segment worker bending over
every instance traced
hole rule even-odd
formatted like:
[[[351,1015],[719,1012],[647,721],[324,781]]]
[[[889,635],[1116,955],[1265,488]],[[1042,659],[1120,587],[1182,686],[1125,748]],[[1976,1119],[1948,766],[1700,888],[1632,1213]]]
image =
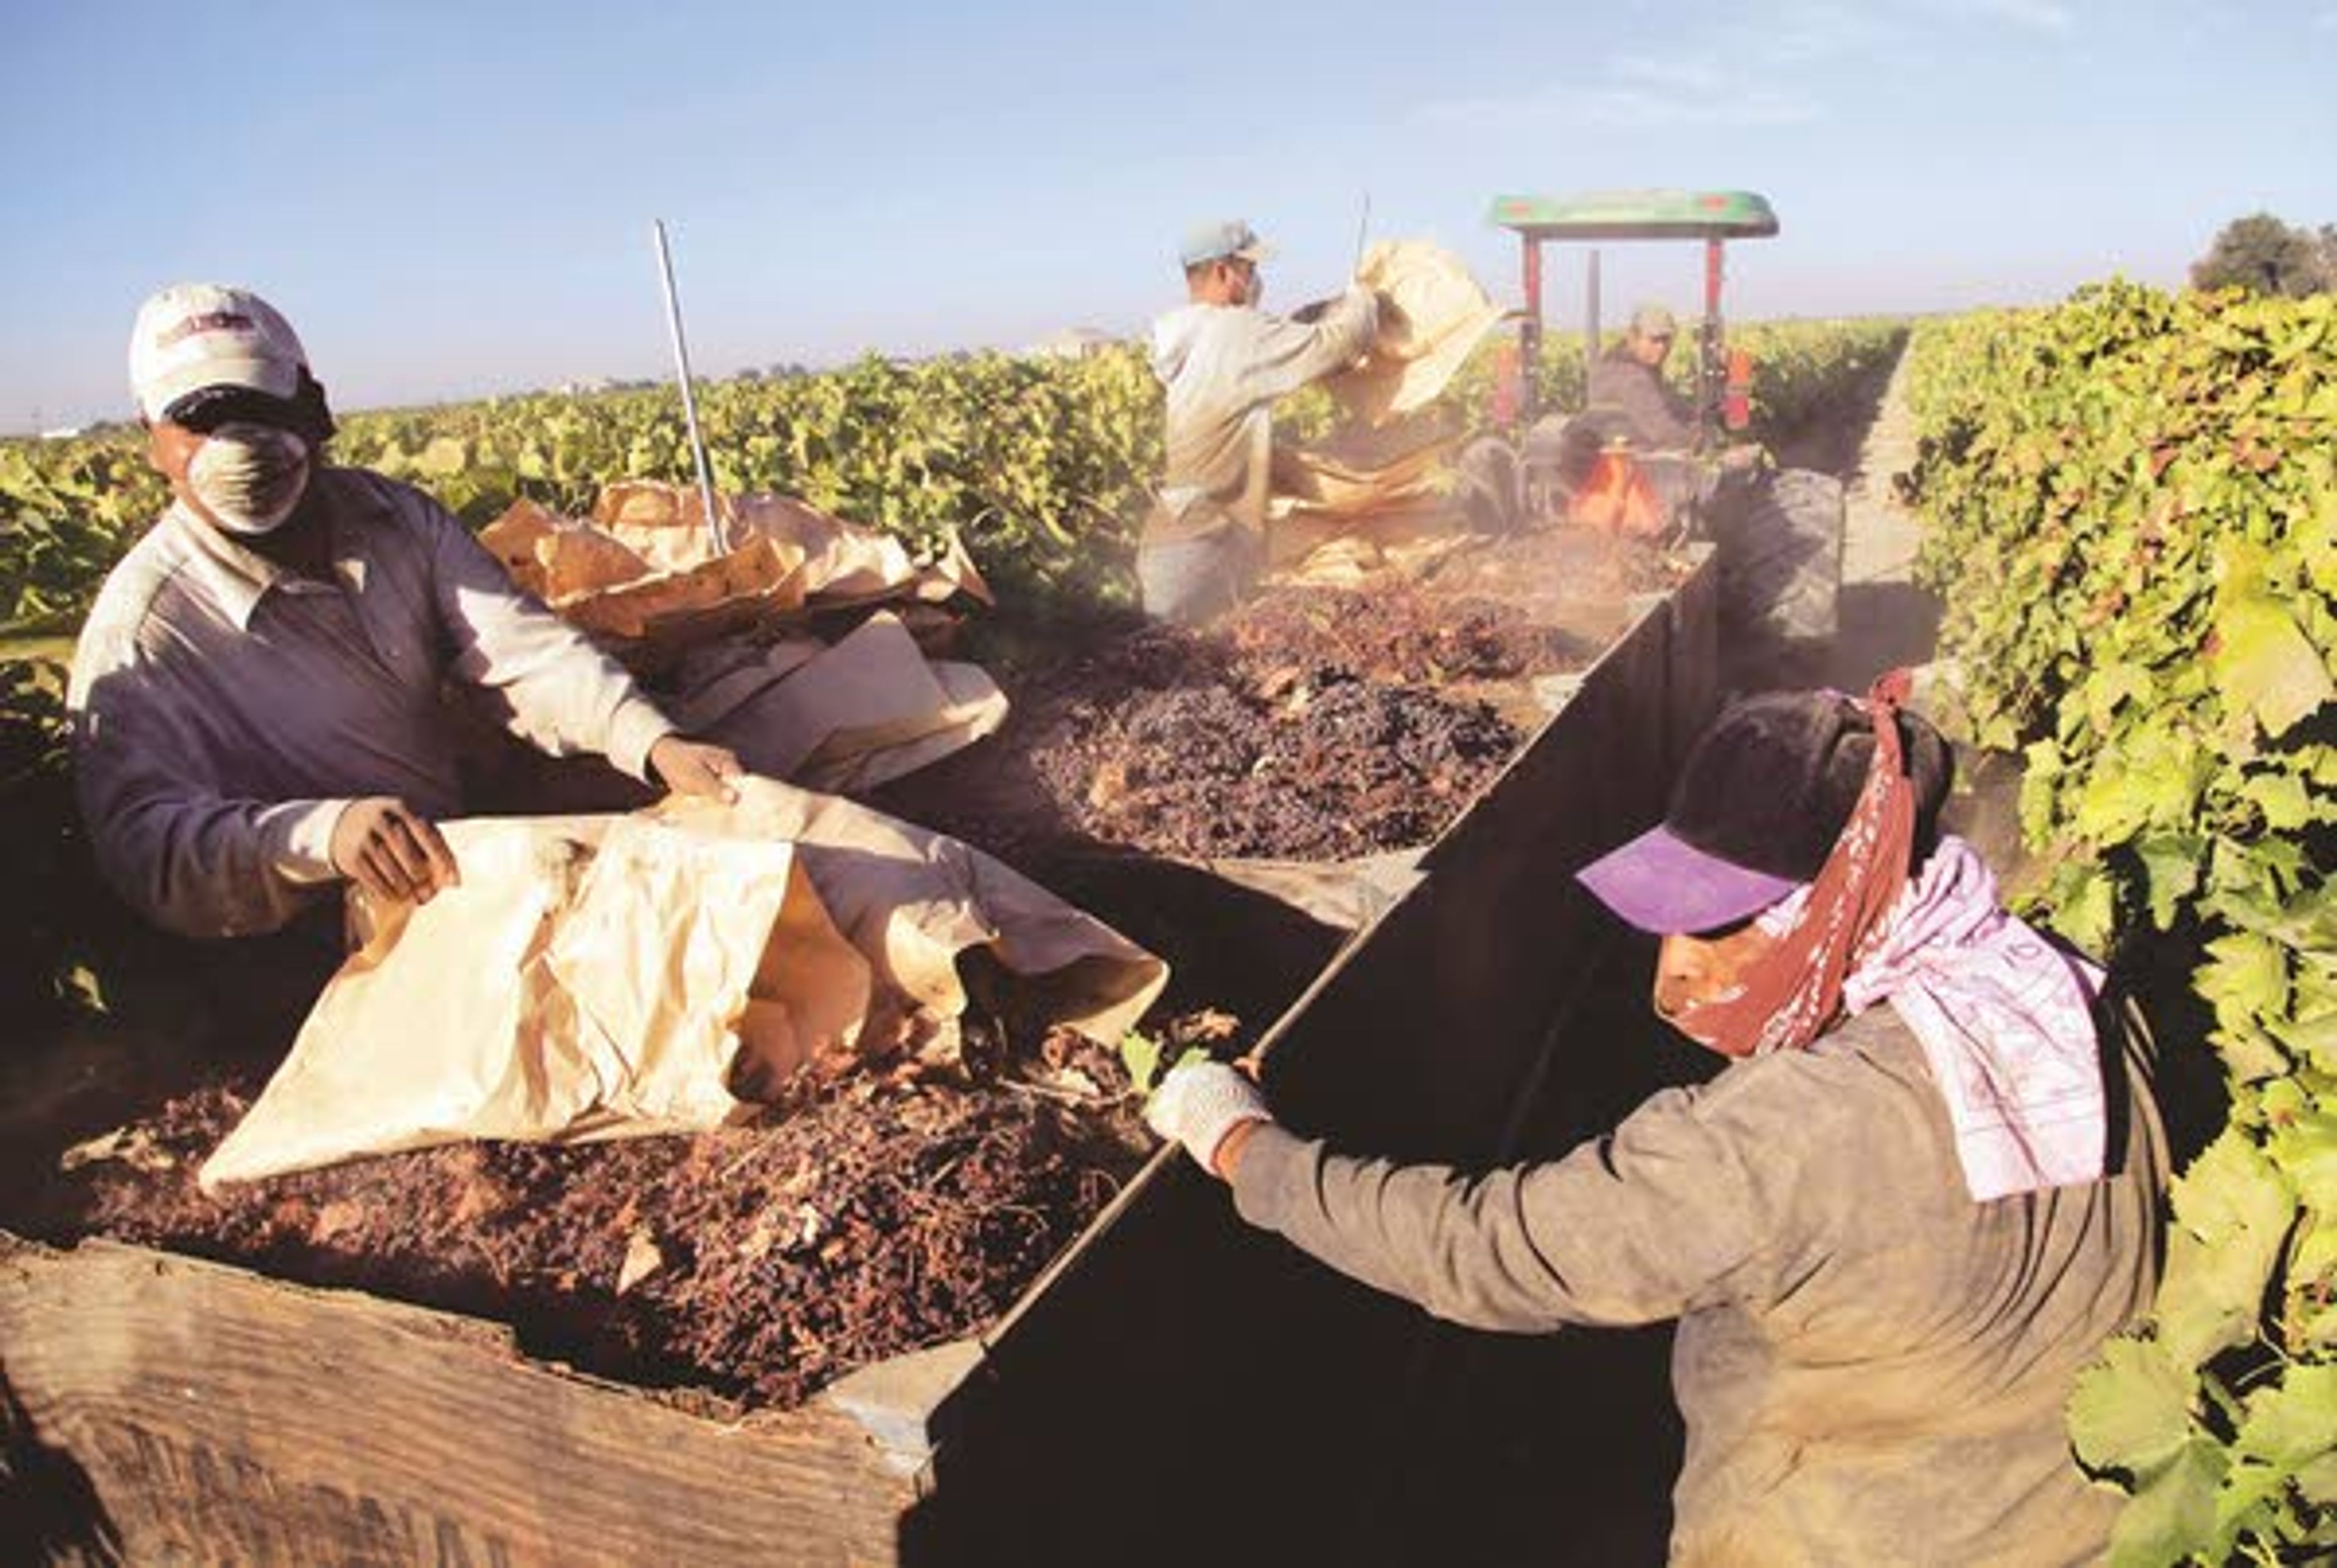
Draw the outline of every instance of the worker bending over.
[[[1653,993],[1657,1013],[1730,1061],[1709,1083],[1657,1093],[1611,1131],[1556,1161],[1477,1174],[1338,1154],[1280,1127],[1249,1079],[1220,1063],[1179,1065],[1149,1102],[1148,1119],[1230,1185],[1240,1214],[1354,1277],[1463,1325],[1517,1332],[1677,1320],[1672,1380],[1687,1431],[1671,1546],[1680,1563],[2091,1563],[2105,1554],[2118,1495],[2089,1485],[2072,1459],[2062,1413],[2076,1374],[2147,1310],[2156,1286],[2166,1162],[2138,1018],[2103,997],[2101,972],[2002,911],[1990,870],[1963,841],[1936,834],[1950,754],[1932,727],[1898,708],[1903,674],[1858,701],[1833,693],[1770,693],[1724,712],[1690,755],[1665,823],[1579,873],[1588,888],[1632,925],[1663,935]]]

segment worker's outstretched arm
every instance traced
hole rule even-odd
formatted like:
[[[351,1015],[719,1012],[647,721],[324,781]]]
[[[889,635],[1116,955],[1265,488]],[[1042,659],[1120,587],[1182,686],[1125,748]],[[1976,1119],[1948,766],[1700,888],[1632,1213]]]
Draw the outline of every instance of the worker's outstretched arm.
[[[1354,362],[1370,347],[1377,329],[1377,298],[1361,283],[1353,283],[1315,319],[1306,321],[1262,316],[1245,375],[1244,402],[1269,401],[1287,394]]]
[[[1231,1181],[1240,1213],[1344,1272],[1454,1321],[1489,1329],[1540,1332],[1565,1324],[1634,1325],[1670,1318],[1724,1295],[1761,1295],[1778,1262],[1774,1250],[1800,1164],[1793,1158],[1746,1159],[1748,1146],[1791,1147],[1794,1126],[1767,1126],[1779,1109],[1775,1096],[1670,1090],[1653,1097],[1610,1135],[1584,1144],[1560,1160],[1470,1175],[1446,1166],[1342,1156],[1264,1119],[1263,1101],[1202,1117],[1184,1107],[1212,1103],[1206,1080],[1172,1095],[1174,1074],[1155,1099],[1168,1096],[1182,1120],[1153,1120]],[[1233,1076],[1215,1065],[1177,1072]]]
[[[598,753],[634,778],[658,783],[648,762],[651,749],[675,727],[638,688],[631,677],[579,631],[520,589],[464,526],[418,492],[371,479],[404,525],[426,532],[430,541],[432,584],[441,624],[448,629],[455,674],[499,700],[512,731],[550,754]]]

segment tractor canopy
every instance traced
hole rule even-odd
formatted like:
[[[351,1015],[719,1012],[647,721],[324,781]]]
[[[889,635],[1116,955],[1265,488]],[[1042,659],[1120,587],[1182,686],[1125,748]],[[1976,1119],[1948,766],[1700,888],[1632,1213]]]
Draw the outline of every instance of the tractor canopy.
[[[1633,190],[1565,196],[1503,195],[1493,200],[1490,220],[1535,240],[1732,239],[1772,237],[1779,231],[1776,217],[1767,200],[1755,192],[1737,190]]]
[[[1524,303],[1521,315],[1518,364],[1540,365],[1543,297],[1542,246],[1549,242],[1589,242],[1583,341],[1594,354],[1600,340],[1599,242],[1609,240],[1699,241],[1705,250],[1703,319],[1697,336],[1697,445],[1701,448],[1726,412],[1731,380],[1720,318],[1725,250],[1730,239],[1768,238],[1779,232],[1776,215],[1765,196],[1744,190],[1627,190],[1568,196],[1504,195],[1493,200],[1489,220],[1520,234]],[[1535,377],[1521,375],[1513,402],[1518,418],[1530,426],[1536,414]]]

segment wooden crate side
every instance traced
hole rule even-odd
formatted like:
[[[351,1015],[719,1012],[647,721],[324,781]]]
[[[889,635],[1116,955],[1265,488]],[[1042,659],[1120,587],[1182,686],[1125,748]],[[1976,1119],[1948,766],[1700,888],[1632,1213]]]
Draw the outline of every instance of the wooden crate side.
[[[505,1332],[486,1324],[354,1294],[289,1287],[226,1267],[98,1242],[60,1252],[0,1233],[0,1368],[21,1420],[57,1465],[77,1468],[128,1562],[513,1563],[616,1562],[854,1564],[895,1562],[897,1522],[921,1484],[892,1465],[853,1418],[821,1403],[779,1416],[721,1422],[523,1359]]]
[[[1698,614],[1697,599],[1654,599],[1495,782],[1424,855],[1424,881],[1345,955],[1305,1007],[1286,1017],[1266,1044],[1266,1082],[1290,1125],[1393,1157],[1481,1160],[1492,1156],[1514,1097],[1549,1044],[1545,1027],[1615,932],[1614,923],[1570,878],[1574,869],[1660,817],[1669,774],[1673,704],[1684,692],[1674,662]]]

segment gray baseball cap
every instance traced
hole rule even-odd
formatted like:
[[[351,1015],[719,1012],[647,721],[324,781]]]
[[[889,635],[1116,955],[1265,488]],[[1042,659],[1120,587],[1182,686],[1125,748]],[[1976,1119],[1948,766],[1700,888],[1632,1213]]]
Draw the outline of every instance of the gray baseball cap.
[[[1245,219],[1227,219],[1200,224],[1186,233],[1180,250],[1181,264],[1188,268],[1220,259],[1237,258],[1257,263],[1268,259],[1275,251],[1260,240]]]

